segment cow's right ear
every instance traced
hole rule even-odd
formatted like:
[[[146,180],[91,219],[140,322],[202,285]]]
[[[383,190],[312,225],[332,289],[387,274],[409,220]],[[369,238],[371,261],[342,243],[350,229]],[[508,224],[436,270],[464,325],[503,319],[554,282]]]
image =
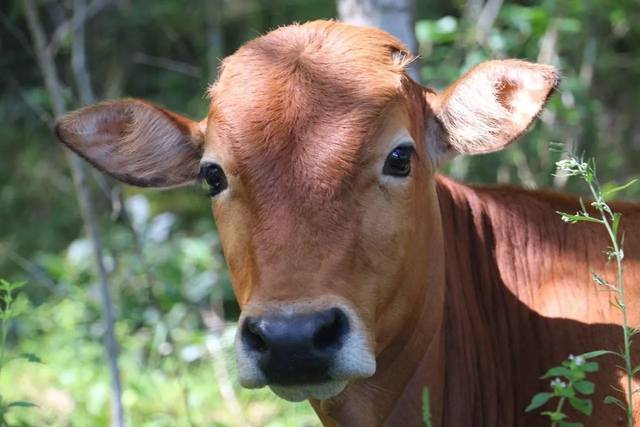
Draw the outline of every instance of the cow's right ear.
[[[197,122],[141,100],[126,99],[102,103],[77,110],[62,117],[56,125],[56,136],[66,145],[99,169],[128,184],[149,187],[169,187],[189,183],[196,179],[202,154],[206,125],[206,121]]]

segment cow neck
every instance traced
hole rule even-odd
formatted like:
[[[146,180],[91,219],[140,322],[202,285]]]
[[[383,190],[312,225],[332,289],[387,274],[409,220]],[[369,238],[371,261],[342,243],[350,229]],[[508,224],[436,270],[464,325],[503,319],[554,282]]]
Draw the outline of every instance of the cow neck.
[[[416,293],[416,289],[423,291],[419,297],[413,298],[413,307],[405,307],[411,313],[402,329],[403,333],[397,336],[377,357],[377,367],[375,376],[351,384],[338,397],[322,402],[310,401],[325,426],[342,425],[398,425],[405,422],[415,425],[421,420],[415,416],[421,413],[423,388],[428,387],[431,395],[433,417],[436,421],[440,419],[444,381],[444,338],[443,334],[444,302],[444,270],[440,256],[420,256],[420,262],[426,262],[427,277],[422,276],[398,286],[406,287],[404,291]],[[427,243],[424,248],[428,254],[442,254],[443,242],[439,208],[435,203],[425,217],[430,222],[425,229],[430,233],[425,239]],[[436,193],[433,186],[431,197],[435,201]]]
[[[446,236],[450,236],[445,245],[446,282],[445,311],[445,356],[447,364],[444,395],[443,425],[465,426],[481,420],[488,425],[516,425],[522,418],[522,409],[517,410],[505,402],[514,402],[517,391],[514,387],[511,369],[510,350],[519,338],[511,334],[509,325],[517,324],[518,309],[507,296],[495,257],[495,238],[489,210],[480,194],[472,188],[454,182],[446,178],[438,178],[438,195],[443,221],[443,229]]]
[[[443,425],[454,426],[493,425],[518,426],[539,424],[542,420],[536,413],[524,414],[524,409],[534,394],[548,389],[548,383],[540,382],[539,375],[571,354],[579,354],[598,348],[620,348],[619,314],[610,308],[608,296],[590,283],[590,269],[595,265],[598,272],[614,268],[605,264],[600,250],[608,244],[606,233],[593,224],[569,227],[558,219],[557,211],[573,212],[580,205],[576,197],[510,188],[473,188],[439,176],[437,184],[445,241],[446,278],[445,343],[446,374],[444,396]],[[591,378],[597,384],[592,418],[581,420],[577,415],[571,419],[591,425],[610,425],[618,416],[614,408],[600,403],[611,390],[604,385],[619,382],[614,359],[600,358],[601,370]],[[638,214],[637,208],[620,203],[617,207],[627,219],[627,230],[638,229],[633,217]],[[640,243],[632,237],[624,242],[627,253],[638,253]],[[569,305],[549,306],[549,299],[572,301]]]

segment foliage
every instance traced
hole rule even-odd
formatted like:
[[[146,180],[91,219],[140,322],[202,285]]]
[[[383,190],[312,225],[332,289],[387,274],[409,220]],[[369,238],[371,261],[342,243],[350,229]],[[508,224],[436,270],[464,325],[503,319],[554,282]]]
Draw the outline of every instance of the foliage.
[[[577,1],[505,2],[487,29],[477,10],[484,2],[470,0],[458,3],[459,7],[441,8],[434,18],[421,17],[415,26],[420,48],[423,81],[441,90],[480,61],[499,58],[521,58],[555,65],[562,72],[562,82],[558,93],[550,99],[539,120],[519,142],[500,152],[478,157],[461,156],[453,160],[446,169],[450,175],[470,182],[516,184],[532,188],[552,187],[580,192],[580,185],[553,175],[559,154],[549,151],[545,141],[563,140],[573,150],[600,159],[602,171],[614,180],[623,182],[640,162],[640,128],[625,119],[630,112],[640,113],[640,88],[630,88],[627,82],[640,78],[639,55],[640,29],[628,24],[640,15],[638,2],[601,0]],[[640,197],[640,188],[628,188],[619,197]],[[435,5],[418,2],[420,13],[427,13]]]
[[[570,355],[568,359],[562,362],[560,366],[553,367],[541,378],[546,379],[552,378],[550,385],[552,392],[542,392],[535,395],[526,410],[528,412],[538,409],[554,399],[558,400],[555,409],[541,413],[549,418],[552,427],[575,427],[582,426],[582,424],[568,421],[568,416],[563,411],[564,404],[568,400],[571,406],[578,411],[588,416],[592,413],[593,404],[591,399],[584,397],[595,393],[595,384],[587,379],[587,374],[597,372],[599,368],[598,362],[589,360],[611,352],[605,351],[595,351],[576,356]]]
[[[431,413],[430,396],[428,388],[424,388],[422,395],[422,408],[423,412],[422,415],[422,419],[426,427],[431,427],[433,426]]]
[[[532,402],[526,410],[528,412],[540,407],[555,397],[559,398],[558,405],[554,411],[546,411],[542,413],[550,418],[553,426],[563,426],[578,425],[566,422],[567,416],[561,411],[566,398],[575,409],[587,415],[591,414],[592,403],[590,399],[580,399],[578,393],[588,395],[594,392],[593,383],[585,380],[586,373],[596,372],[598,368],[597,362],[587,362],[588,359],[609,353],[618,356],[622,361],[627,380],[626,403],[613,396],[606,396],[604,403],[618,405],[626,414],[628,427],[634,426],[633,397],[640,389],[633,389],[633,378],[640,370],[640,366],[633,366],[631,356],[632,337],[640,332],[638,329],[629,326],[627,319],[629,309],[625,302],[625,288],[623,278],[623,266],[624,252],[623,248],[624,236],[619,234],[619,230],[622,214],[613,210],[607,201],[621,191],[633,185],[638,179],[629,180],[626,184],[603,190],[597,178],[594,160],[588,162],[572,154],[568,154],[567,158],[557,162],[558,173],[567,176],[578,176],[587,184],[593,200],[590,204],[591,212],[585,205],[584,201],[580,198],[581,210],[574,214],[559,212],[563,221],[572,224],[583,222],[595,223],[603,226],[606,230],[611,243],[605,253],[609,261],[615,260],[617,275],[615,281],[610,281],[592,271],[592,278],[597,286],[616,295],[613,304],[622,314],[623,348],[622,352],[610,351],[595,351],[564,361],[561,366],[551,368],[543,378],[556,377],[563,377],[568,380],[567,384],[559,378],[554,379],[551,384],[554,393],[539,393],[533,397]]]
[[[635,373],[640,372],[640,365],[636,367],[632,366],[631,351],[632,337],[640,332],[638,329],[629,326],[627,318],[630,310],[625,303],[625,289],[623,277],[623,266],[624,252],[623,248],[624,236],[619,234],[619,226],[623,215],[618,212],[614,212],[606,200],[634,184],[638,179],[633,179],[626,184],[603,191],[596,174],[595,161],[587,162],[574,156],[568,158],[557,163],[559,172],[571,176],[579,176],[586,183],[593,198],[590,206],[596,210],[597,215],[591,215],[581,198],[581,210],[575,214],[559,213],[564,221],[574,224],[580,222],[594,222],[603,226],[607,231],[611,244],[605,253],[609,261],[615,260],[617,271],[616,280],[611,282],[596,273],[592,273],[592,277],[596,285],[608,291],[613,292],[615,296],[613,305],[621,312],[623,335],[623,352],[613,352],[624,362],[624,371],[627,378],[626,404],[612,396],[607,396],[605,402],[619,405],[626,413],[628,426],[632,427],[634,423],[633,396],[638,390],[633,389],[633,378]]]
[[[24,282],[18,282],[12,283],[0,278],[0,374],[9,362],[20,360],[24,360],[33,363],[40,363],[40,359],[34,353],[23,353],[16,356],[7,357],[6,352],[7,342],[7,338],[11,321],[21,313],[23,306],[17,305],[15,297],[16,291],[24,285]],[[0,390],[0,424],[4,426],[8,425],[6,417],[10,410],[18,408],[28,408],[37,406],[31,402],[22,400],[8,400]]]
[[[241,390],[234,379],[233,352],[234,326],[228,326],[218,335],[193,330],[187,323],[174,328],[175,343],[170,348],[166,345],[150,349],[149,342],[153,340],[153,331],[146,327],[135,329],[121,319],[117,324],[118,337],[122,350],[120,361],[124,385],[123,401],[127,417],[126,424],[137,426],[253,426],[290,427],[317,425],[316,418],[306,403],[293,404],[281,401],[266,390]],[[27,396],[40,407],[37,411],[10,414],[10,425],[51,426],[80,425],[108,425],[110,393],[108,373],[104,362],[102,345],[95,335],[100,333],[85,304],[82,292],[76,292],[63,302],[44,303],[20,325],[24,333],[33,334],[33,339],[21,341],[17,351],[36,351],[47,355],[46,363],[27,370],[17,365],[8,368],[4,384],[15,384],[8,391],[17,396]],[[210,353],[212,343],[218,344],[228,365],[230,384],[237,399],[240,410],[240,418],[226,399]],[[185,314],[173,312],[169,317],[179,317]]]

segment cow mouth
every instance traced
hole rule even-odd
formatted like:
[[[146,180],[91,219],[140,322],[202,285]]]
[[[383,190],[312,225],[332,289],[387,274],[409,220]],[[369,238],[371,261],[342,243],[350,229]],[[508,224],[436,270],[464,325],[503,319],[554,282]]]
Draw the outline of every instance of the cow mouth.
[[[352,309],[345,303],[334,299],[310,310],[308,301],[297,301],[281,306],[262,308],[258,314],[247,309],[241,317],[235,343],[238,366],[238,378],[242,387],[255,389],[267,386],[278,396],[289,401],[299,401],[309,399],[326,400],[342,392],[350,381],[371,377],[376,372],[376,360],[362,322]]]
[[[343,391],[347,384],[347,381],[332,380],[321,383],[305,385],[287,386],[269,385],[270,389],[278,396],[283,399],[292,402],[298,402],[310,399],[325,400],[334,397]]]

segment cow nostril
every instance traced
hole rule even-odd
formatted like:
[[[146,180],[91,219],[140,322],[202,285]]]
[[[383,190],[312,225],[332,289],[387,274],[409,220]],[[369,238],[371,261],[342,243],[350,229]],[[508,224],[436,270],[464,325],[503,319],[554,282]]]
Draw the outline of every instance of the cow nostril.
[[[343,345],[343,340],[347,333],[349,328],[348,321],[345,314],[339,308],[335,308],[329,311],[329,316],[324,324],[320,326],[313,337],[313,345],[316,350],[337,350]]]
[[[242,339],[244,343],[248,348],[252,350],[260,353],[264,353],[268,348],[267,344],[262,336],[262,334],[259,327],[258,322],[252,319],[248,318],[244,322],[242,334]]]

